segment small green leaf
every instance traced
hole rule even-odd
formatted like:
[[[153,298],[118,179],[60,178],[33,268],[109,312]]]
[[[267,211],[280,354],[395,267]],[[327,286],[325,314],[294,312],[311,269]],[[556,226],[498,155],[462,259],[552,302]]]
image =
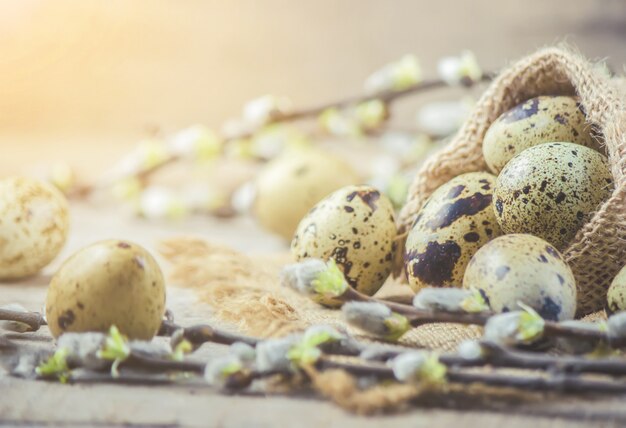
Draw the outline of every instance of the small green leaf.
[[[60,348],[49,358],[44,362],[41,363],[35,370],[38,375],[47,377],[52,376],[56,376],[61,383],[66,383],[70,374],[70,370],[67,364],[67,357],[70,351],[66,348]]]
[[[222,367],[220,371],[221,375],[225,377],[227,377],[235,374],[241,371],[243,367],[242,366],[240,361],[232,361],[232,362]]]
[[[544,319],[532,308],[518,301],[518,305],[524,310],[520,315],[518,328],[517,339],[527,343],[536,341],[536,340],[540,339],[543,334],[545,323]]]
[[[404,316],[393,311],[392,315],[384,320],[384,324],[388,331],[385,338],[390,341],[396,341],[404,334],[411,329],[411,326],[408,319]]]
[[[189,353],[193,351],[193,345],[188,340],[184,339],[177,344],[172,353],[171,359],[177,361],[183,361],[185,354]]]
[[[478,290],[472,290],[472,295],[467,297],[461,302],[460,306],[463,311],[469,313],[477,313],[487,311],[490,309],[483,296]]]
[[[340,340],[344,337],[343,335],[333,328],[329,327],[321,326],[322,327],[313,326],[306,330],[302,339],[302,343],[306,344],[308,346],[319,346],[326,343],[333,342]]]
[[[288,350],[287,357],[294,365],[299,366],[306,364],[312,364],[318,360],[322,353],[319,348],[319,346],[330,342],[334,342],[342,339],[343,337],[340,333],[332,328],[317,328],[314,326],[307,330],[300,341]]]
[[[317,276],[317,278],[312,281],[313,290],[322,297],[339,297],[345,292],[348,286],[343,273],[338,267],[333,259],[330,259],[327,263],[327,269],[321,272]]]
[[[304,342],[301,342],[291,347],[287,353],[287,357],[296,367],[308,364],[312,364],[316,362],[322,354],[318,347]]]
[[[371,99],[358,104],[355,109],[355,115],[358,121],[364,128],[371,129],[377,128],[383,123],[387,116],[387,108],[384,102],[379,99]]]
[[[398,209],[402,207],[405,203],[407,198],[409,186],[409,180],[403,175],[399,174],[395,174],[389,179],[385,192],[391,201],[394,207]]]
[[[439,357],[435,353],[431,353],[424,362],[419,371],[419,379],[422,381],[432,385],[445,383],[446,381],[447,367],[439,361]]]
[[[332,135],[348,137],[357,137],[361,136],[363,132],[358,121],[354,117],[349,117],[343,114],[335,106],[324,110],[318,117],[318,123],[322,129]]]
[[[113,361],[111,372],[112,377],[118,377],[119,375],[118,368],[120,363],[127,359],[130,354],[130,348],[127,342],[127,338],[121,334],[117,327],[113,325],[110,327],[109,332],[102,349],[98,351],[97,356],[100,358]]]

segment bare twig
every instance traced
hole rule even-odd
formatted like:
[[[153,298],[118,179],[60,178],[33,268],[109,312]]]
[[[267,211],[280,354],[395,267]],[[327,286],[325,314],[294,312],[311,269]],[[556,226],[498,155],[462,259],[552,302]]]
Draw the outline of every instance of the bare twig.
[[[37,331],[42,326],[47,325],[46,321],[40,313],[34,312],[24,312],[16,311],[5,309],[0,309],[0,320],[9,321],[19,322],[28,325],[31,331]]]
[[[210,342],[228,345],[238,342],[246,343],[251,346],[256,346],[260,339],[229,332],[215,328],[206,324],[187,327],[182,327],[171,321],[164,320],[158,334],[164,336],[173,336],[176,332],[178,341],[185,339],[192,343],[193,345],[198,346],[206,342]]]

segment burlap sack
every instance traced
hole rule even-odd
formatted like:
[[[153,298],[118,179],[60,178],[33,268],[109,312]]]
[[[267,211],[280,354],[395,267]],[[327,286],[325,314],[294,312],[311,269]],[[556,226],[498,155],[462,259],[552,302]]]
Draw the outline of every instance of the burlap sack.
[[[438,187],[454,177],[463,173],[488,170],[482,154],[482,140],[491,123],[502,113],[527,99],[541,95],[578,95],[587,114],[588,121],[595,126],[604,145],[614,179],[615,189],[610,198],[603,203],[564,251],[564,256],[575,274],[578,290],[578,315],[583,315],[602,308],[605,302],[606,291],[613,278],[626,262],[626,113],[624,93],[617,80],[611,80],[605,68],[594,64],[568,48],[546,48],[519,61],[505,70],[494,80],[478,102],[471,115],[453,139],[444,149],[433,156],[422,166],[410,188],[408,200],[400,215],[401,230],[408,230],[425,199]]]

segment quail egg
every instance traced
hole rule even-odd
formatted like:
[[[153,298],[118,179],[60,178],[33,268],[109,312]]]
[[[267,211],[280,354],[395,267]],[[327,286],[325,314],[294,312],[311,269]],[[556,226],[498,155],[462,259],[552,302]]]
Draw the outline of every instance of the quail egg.
[[[299,224],[291,245],[292,254],[298,261],[312,257],[328,260],[332,258],[343,272],[349,285],[361,292],[372,295],[380,288],[390,273],[395,245],[396,229],[392,205],[388,198],[377,190],[368,186],[347,186],[333,193],[315,205]]]
[[[11,177],[0,181],[0,279],[15,279],[35,274],[52,261],[62,249],[67,237],[69,225],[69,210],[67,201],[63,194],[53,186],[40,180],[21,177]]]
[[[561,250],[567,245],[601,202],[609,197],[613,188],[613,180],[605,157],[592,149],[575,144],[558,142],[539,145],[525,150],[513,158],[505,167],[497,178],[494,193],[494,205],[496,216],[504,233],[529,233],[542,238]]]
[[[504,312],[518,309],[518,302],[522,302],[534,309],[544,318],[550,320],[565,320],[573,318],[576,308],[576,298],[577,294],[574,274],[555,247],[535,236],[524,234],[511,234],[501,236],[491,241],[478,250],[468,265],[463,281],[464,288],[479,290],[492,309],[497,312]]]
[[[287,239],[291,238],[300,220],[315,204],[332,192],[344,186],[357,183],[359,178],[349,165],[332,155],[322,151],[313,149],[301,149],[287,152],[266,165],[259,175],[256,182],[256,199],[254,203],[253,210],[260,224],[265,228]]]
[[[608,290],[607,297],[607,312],[612,313],[626,311],[626,265],[618,273],[613,280]]]
[[[577,98],[566,96],[541,96],[531,99],[502,114],[490,127],[486,133],[483,142],[483,153],[486,163],[494,173],[499,173],[509,160],[522,151],[530,147],[547,142],[567,141],[593,148],[598,148],[597,144],[590,134],[591,125],[586,121],[585,114]]]
[[[133,339],[149,340],[158,332],[165,309],[165,286],[163,276],[157,263],[148,251],[136,244],[121,240],[110,240],[97,243],[82,249],[66,260],[53,277],[49,286],[46,302],[46,314],[52,336],[57,337],[66,332],[85,332],[90,331],[107,332],[113,324],[124,334]]]
[[[473,172],[458,176],[438,188],[429,198],[419,213],[408,235],[405,247],[405,267],[410,286],[416,292],[425,287],[461,287],[466,266],[476,251],[488,241],[501,234],[500,227],[496,219],[492,206],[492,199],[496,176],[485,172]]]

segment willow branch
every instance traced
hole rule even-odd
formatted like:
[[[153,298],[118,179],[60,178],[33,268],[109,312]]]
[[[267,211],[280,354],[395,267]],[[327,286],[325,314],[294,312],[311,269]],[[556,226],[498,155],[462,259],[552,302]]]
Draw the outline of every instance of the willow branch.
[[[163,320],[158,334],[164,336],[172,336],[177,333],[177,341],[186,340],[196,346],[209,342],[227,345],[237,342],[241,342],[249,345],[254,346],[262,340],[260,339],[225,331],[205,324],[186,327],[182,327],[168,320]]]
[[[582,378],[576,375],[564,374],[549,377],[543,376],[513,376],[509,374],[469,372],[452,367],[447,370],[446,377],[447,381],[452,383],[469,384],[478,383],[491,386],[542,391],[573,392],[621,393],[626,392],[626,383],[617,381],[597,380]],[[371,376],[382,379],[395,379],[393,369],[381,364],[364,364],[330,360],[323,357],[318,363],[319,369],[341,369],[356,376]]]
[[[343,109],[368,101],[379,100],[388,105],[397,100],[415,94],[451,86],[450,84],[442,79],[431,79],[416,84],[406,89],[397,91],[387,90],[371,94],[355,96],[326,103],[311,107],[294,110],[287,112],[274,112],[265,123],[250,131],[222,137],[225,143],[253,137],[262,128],[273,124],[290,122],[317,117],[325,111],[332,108]],[[181,157],[175,154],[170,154],[163,162],[136,172],[128,177],[135,177],[143,181],[147,180],[152,174],[165,167],[182,159]],[[87,185],[78,187],[68,194],[71,196],[82,197],[88,196],[92,192],[107,185],[106,183]],[[496,73],[486,72],[476,81],[469,79],[461,81],[461,85],[466,88],[470,88],[480,83],[491,81]]]
[[[434,323],[453,323],[469,325],[484,325],[493,312],[470,313],[464,312],[450,312],[419,309],[411,305],[394,302],[369,296],[362,293],[349,286],[344,293],[336,299],[343,302],[358,301],[378,303],[382,303],[390,309],[395,312],[406,316],[413,327],[417,327],[425,324]]]
[[[339,301],[346,303],[352,301],[370,302],[383,304],[393,311],[406,316],[411,326],[416,327],[431,323],[454,323],[458,324],[484,326],[491,316],[496,314],[489,311],[474,313],[460,312],[451,312],[439,310],[429,310],[419,309],[413,306],[376,298],[363,294],[349,286],[342,295],[337,297]],[[626,346],[626,339],[612,339],[607,332],[599,329],[594,330],[568,325],[553,321],[544,320],[543,337],[548,338],[575,338],[598,343],[605,342],[616,348]]]
[[[40,313],[36,312],[26,312],[16,311],[5,309],[0,309],[0,320],[6,321],[10,321],[19,322],[28,325],[31,331],[37,331],[42,326],[47,325],[46,321]]]
[[[357,96],[331,102],[312,107],[285,113],[278,113],[270,118],[270,123],[287,122],[312,117],[316,117],[326,110],[333,108],[342,109],[365,102],[373,100],[379,100],[386,104],[388,104],[398,99],[414,94],[451,86],[451,85],[442,79],[431,79],[416,84],[406,89],[397,91],[388,90],[371,94]],[[475,81],[469,79],[462,82],[462,85],[467,88],[472,87],[479,83],[491,81],[496,74],[487,72],[483,74],[479,80]]]

